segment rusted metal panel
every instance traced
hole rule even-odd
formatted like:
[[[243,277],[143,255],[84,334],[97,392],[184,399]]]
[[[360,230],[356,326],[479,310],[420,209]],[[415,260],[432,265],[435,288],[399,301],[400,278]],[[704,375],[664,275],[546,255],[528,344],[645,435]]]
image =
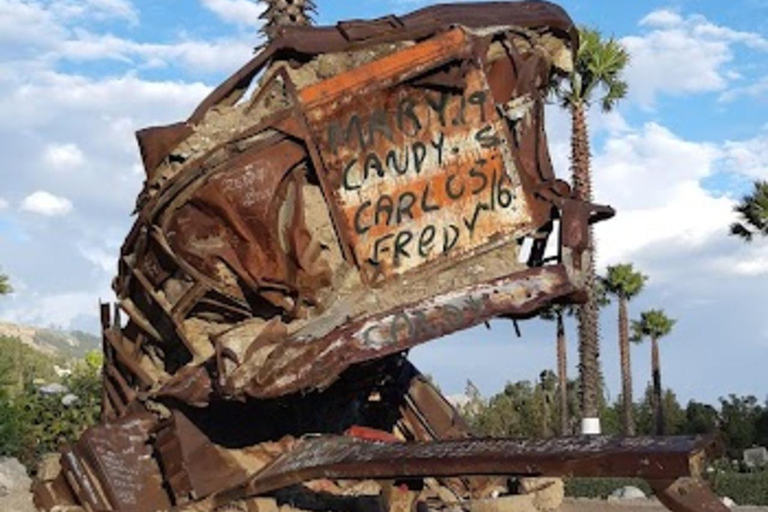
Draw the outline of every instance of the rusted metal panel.
[[[697,475],[698,463],[702,453],[713,448],[712,439],[699,437],[637,438],[614,438],[602,436],[539,440],[481,439],[445,440],[426,443],[376,443],[347,438],[327,437],[304,439],[292,450],[254,477],[248,485],[248,494],[259,495],[301,482],[321,478],[393,478],[405,475],[412,477],[442,477],[468,475],[559,476],[601,477],[609,476],[660,479]]]
[[[351,247],[356,261],[368,278],[401,274],[439,258],[461,259],[492,242],[512,239],[529,230],[531,217],[508,146],[502,119],[498,114],[481,64],[467,60],[470,42],[461,30],[454,30],[305,89],[299,94],[325,166],[320,176],[337,209],[343,241]],[[410,77],[427,74],[449,61],[458,59],[468,68],[463,71],[463,91],[430,90],[402,82]]]
[[[96,510],[114,510],[122,512],[151,512],[170,507],[170,502],[162,486],[163,479],[149,443],[149,434],[155,422],[151,414],[143,413],[93,427],[86,431],[72,451],[67,452],[63,460],[76,479],[73,489],[82,489],[88,503]]]
[[[649,483],[654,492],[665,507],[674,512],[726,512],[730,510],[706,484],[699,479],[691,478],[680,478],[667,480],[650,480]]]
[[[245,388],[248,395],[259,398],[274,398],[314,387],[322,388],[333,382],[343,370],[354,364],[406,350],[419,344],[483,322],[500,314],[511,313],[522,316],[532,313],[544,306],[551,296],[565,296],[575,291],[564,267],[558,265],[533,269],[512,274],[494,281],[456,290],[429,300],[373,316],[363,321],[344,324],[321,338],[299,335],[288,338],[277,347],[255,377]],[[247,359],[242,366],[247,369]]]

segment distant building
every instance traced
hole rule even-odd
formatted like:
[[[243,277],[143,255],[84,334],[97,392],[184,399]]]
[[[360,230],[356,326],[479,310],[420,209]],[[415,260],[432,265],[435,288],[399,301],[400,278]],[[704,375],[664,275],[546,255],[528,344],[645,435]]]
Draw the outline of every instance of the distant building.
[[[768,450],[764,447],[754,447],[744,451],[743,458],[746,465],[750,468],[759,468],[768,466]]]

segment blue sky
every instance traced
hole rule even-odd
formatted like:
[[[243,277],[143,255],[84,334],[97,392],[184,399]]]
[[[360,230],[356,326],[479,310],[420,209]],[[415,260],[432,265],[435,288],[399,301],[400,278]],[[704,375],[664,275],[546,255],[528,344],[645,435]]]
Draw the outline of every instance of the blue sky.
[[[760,240],[748,246],[727,236],[733,204],[755,178],[768,179],[768,0],[687,0],[631,2],[571,0],[561,3],[578,23],[595,27],[622,40],[633,57],[626,75],[631,93],[614,114],[591,113],[597,200],[616,206],[620,215],[598,228],[600,265],[631,261],[651,276],[646,292],[630,304],[632,316],[651,307],[663,307],[679,321],[674,333],[662,343],[664,380],[684,399],[711,400],[730,392],[768,396],[768,314],[768,243]],[[96,330],[98,298],[108,301],[118,248],[131,223],[130,212],[143,178],[132,132],[147,125],[183,120],[210,89],[245,62],[259,42],[259,5],[248,0],[0,0],[0,249],[0,264],[15,284],[16,294],[0,299],[0,320]],[[487,394],[499,390],[507,380],[534,379],[542,369],[554,367],[553,326],[535,320],[522,324],[523,337],[517,340],[509,323],[498,321],[489,330],[473,329],[415,350],[413,359],[449,393],[460,393],[469,377]],[[431,2],[403,0],[318,1],[319,23],[408,12]],[[609,392],[614,396],[619,387],[615,306],[603,311],[602,360]],[[546,112],[551,150],[559,174],[567,178],[569,119],[555,105]],[[636,393],[648,382],[649,346],[633,347]],[[575,375],[576,343],[570,326],[570,371]]]

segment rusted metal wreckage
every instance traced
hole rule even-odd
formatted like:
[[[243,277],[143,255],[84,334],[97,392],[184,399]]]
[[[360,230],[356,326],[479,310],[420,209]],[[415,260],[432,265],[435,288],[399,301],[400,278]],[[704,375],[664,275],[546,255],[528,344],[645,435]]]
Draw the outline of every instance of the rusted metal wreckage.
[[[148,179],[137,203],[138,218],[123,247],[115,287],[120,303],[102,308],[105,359],[102,421],[63,452],[58,466],[43,471],[35,486],[36,506],[45,511],[264,511],[286,503],[304,510],[415,510],[460,508],[512,492],[510,478],[530,476],[636,476],[648,479],[661,499],[674,511],[725,510],[698,478],[712,443],[706,439],[672,438],[611,439],[600,437],[527,441],[476,439],[458,413],[405,358],[410,347],[497,317],[524,319],[551,302],[577,303],[582,297],[589,225],[614,214],[610,208],[575,200],[568,184],[555,178],[549,158],[543,122],[545,92],[553,74],[569,71],[578,33],[561,8],[545,2],[495,2],[431,7],[406,16],[340,23],[334,27],[285,29],[249,63],[210,94],[186,122],[142,131],[138,135]]]

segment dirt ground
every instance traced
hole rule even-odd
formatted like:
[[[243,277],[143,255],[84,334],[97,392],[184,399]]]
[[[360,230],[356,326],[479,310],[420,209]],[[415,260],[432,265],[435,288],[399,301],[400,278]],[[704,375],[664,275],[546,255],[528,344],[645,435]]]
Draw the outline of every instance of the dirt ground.
[[[567,499],[558,512],[632,512],[636,511],[643,512],[668,512],[657,500],[635,500],[623,502],[585,499]],[[768,507],[748,507],[737,507],[733,510],[737,512],[768,512]]]

